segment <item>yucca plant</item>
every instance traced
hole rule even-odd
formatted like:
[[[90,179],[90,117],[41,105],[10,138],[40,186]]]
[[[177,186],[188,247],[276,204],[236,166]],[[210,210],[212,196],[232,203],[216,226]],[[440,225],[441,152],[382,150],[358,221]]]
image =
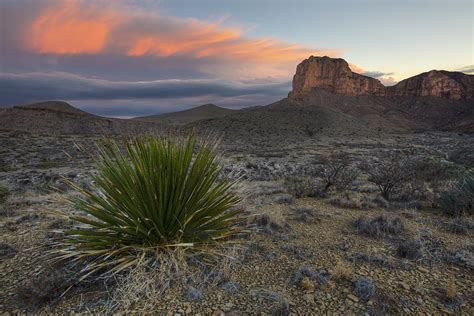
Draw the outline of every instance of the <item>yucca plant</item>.
[[[95,185],[89,190],[77,185],[72,184],[81,196],[70,199],[74,206],[88,215],[70,217],[81,224],[80,228],[65,231],[67,238],[58,252],[61,259],[85,260],[84,277],[94,272],[109,273],[117,272],[150,259],[162,252],[180,247],[194,252],[212,248],[212,244],[227,240],[239,230],[240,212],[234,207],[241,199],[230,190],[236,182],[224,177],[221,173],[221,168],[216,150],[217,142],[212,140],[199,142],[193,134],[186,138],[144,137],[125,141],[123,145],[115,141],[109,141],[99,147],[99,154],[96,163],[98,173],[93,178]]]

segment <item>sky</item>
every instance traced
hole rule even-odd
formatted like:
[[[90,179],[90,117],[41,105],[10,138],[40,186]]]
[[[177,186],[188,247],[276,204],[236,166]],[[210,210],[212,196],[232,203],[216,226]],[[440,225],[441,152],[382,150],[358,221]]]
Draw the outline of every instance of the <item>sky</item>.
[[[344,58],[350,63],[352,70],[378,79],[387,86],[424,71],[441,69],[474,73],[474,0],[468,0],[188,0],[0,0],[0,108],[48,100],[62,100],[82,109],[99,115],[123,118],[181,110],[208,103],[231,108],[268,104],[286,96],[291,89],[291,80],[298,63],[312,55]]]

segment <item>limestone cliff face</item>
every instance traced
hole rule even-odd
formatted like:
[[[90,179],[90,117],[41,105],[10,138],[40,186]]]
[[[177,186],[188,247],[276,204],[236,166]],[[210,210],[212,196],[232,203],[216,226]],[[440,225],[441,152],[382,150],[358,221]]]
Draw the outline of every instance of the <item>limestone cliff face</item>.
[[[404,80],[392,87],[387,87],[387,94],[391,96],[425,97],[427,96],[438,97],[442,97],[454,100],[469,99],[474,97],[474,76],[457,72],[453,72],[432,70],[432,71],[421,74]]]
[[[474,76],[458,72],[438,71],[434,70],[406,79],[391,87],[385,87],[379,80],[365,76],[352,72],[348,64],[344,59],[325,57],[316,57],[312,56],[299,64],[293,79],[293,87],[292,92],[288,95],[291,99],[308,93],[315,88],[321,88],[336,94],[351,96],[365,95],[399,97],[440,97],[455,100],[474,98]]]
[[[385,88],[379,80],[368,77],[352,72],[347,62],[343,59],[338,59],[327,57],[316,57],[312,56],[299,64],[293,79],[293,89],[290,96],[296,96],[309,92],[314,88],[323,88],[337,94],[353,96],[362,95],[385,95]]]

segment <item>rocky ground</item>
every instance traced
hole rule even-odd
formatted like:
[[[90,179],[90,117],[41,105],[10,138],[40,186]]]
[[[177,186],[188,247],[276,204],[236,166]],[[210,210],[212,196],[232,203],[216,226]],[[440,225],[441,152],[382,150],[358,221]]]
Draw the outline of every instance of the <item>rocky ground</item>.
[[[277,141],[261,139],[261,143],[223,142],[225,172],[244,177],[238,189],[245,198],[241,206],[250,216],[251,233],[242,237],[242,246],[234,250],[232,258],[221,270],[218,278],[209,275],[204,282],[178,282],[162,293],[154,292],[142,296],[123,293],[125,281],[119,276],[112,280],[89,280],[78,284],[68,283],[73,272],[69,267],[49,264],[44,255],[61,237],[61,229],[72,225],[59,214],[75,212],[66,199],[75,194],[65,183],[66,178],[85,186],[91,185],[90,174],[93,170],[94,142],[101,138],[68,136],[61,137],[0,132],[0,184],[9,191],[0,202],[0,311],[45,313],[134,311],[188,314],[313,314],[329,313],[352,314],[474,314],[474,259],[473,218],[463,218],[462,229],[454,229],[456,221],[425,203],[409,203],[387,204],[378,197],[377,188],[362,178],[356,181],[344,192],[332,191],[325,197],[295,196],[283,182],[288,176],[309,174],[321,158],[333,152],[347,152],[356,163],[387,152],[404,151],[414,155],[437,156],[464,167],[472,167],[474,142],[473,136],[442,133],[432,134],[398,135],[381,138],[344,136],[289,141],[283,146]],[[390,228],[380,233],[374,233],[364,225],[388,224]],[[417,241],[415,249],[409,241]]]

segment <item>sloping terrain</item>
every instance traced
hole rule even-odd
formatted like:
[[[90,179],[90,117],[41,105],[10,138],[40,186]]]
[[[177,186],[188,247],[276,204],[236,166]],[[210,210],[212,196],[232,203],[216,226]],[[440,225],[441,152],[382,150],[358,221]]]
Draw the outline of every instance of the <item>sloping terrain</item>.
[[[0,110],[0,130],[15,131],[24,131],[34,133],[57,134],[84,134],[88,135],[101,134],[126,134],[156,132],[160,130],[162,126],[157,123],[99,117],[75,108],[67,103],[51,101],[49,102],[32,104],[27,106],[19,106],[7,109]]]
[[[371,135],[382,130],[378,126],[362,118],[355,118],[336,109],[318,105],[302,104],[285,99],[268,106],[250,109],[243,109],[232,115],[214,119],[202,120],[186,126],[195,126],[201,131],[215,131],[223,134],[225,139],[237,142],[254,143],[259,143],[263,140],[277,140],[282,143],[291,142],[296,138],[314,138],[320,136],[365,135]]]
[[[450,99],[430,96],[422,97],[384,96],[365,95],[351,96],[335,94],[320,88],[315,88],[310,92],[295,98],[285,99],[279,102],[292,102],[301,105],[308,106],[317,105],[339,110],[356,118],[362,118],[368,120],[373,124],[381,127],[388,131],[395,129],[399,131],[428,130],[444,130],[464,132],[474,132],[474,101],[467,99],[454,100]]]
[[[197,107],[186,110],[176,112],[166,113],[158,115],[139,117],[135,118],[135,120],[154,122],[161,123],[176,125],[188,124],[199,120],[217,118],[232,114],[233,114],[237,111],[220,107],[213,104],[206,104]]]
[[[33,103],[26,105],[14,106],[14,109],[24,110],[53,111],[72,114],[83,115],[94,116],[89,113],[76,108],[66,102],[60,101],[46,101],[44,102]]]

